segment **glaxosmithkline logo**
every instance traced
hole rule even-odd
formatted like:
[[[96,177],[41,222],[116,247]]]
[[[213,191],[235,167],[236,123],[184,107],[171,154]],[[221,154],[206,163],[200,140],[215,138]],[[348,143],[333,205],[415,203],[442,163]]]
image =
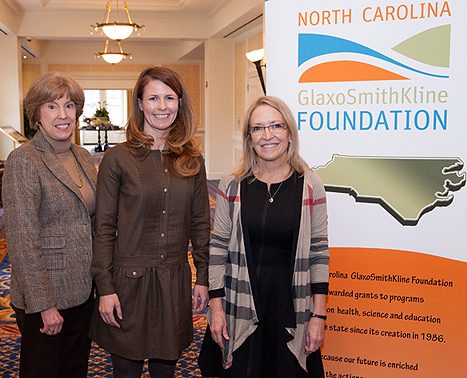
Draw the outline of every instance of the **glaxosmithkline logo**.
[[[409,80],[414,76],[426,76],[436,78],[445,79],[449,77],[447,71],[449,67],[451,25],[447,24],[425,30],[404,40],[391,49],[400,55],[400,59],[391,57],[369,46],[364,45],[351,40],[329,35],[302,33],[298,34],[298,67],[306,64],[313,64],[302,73],[298,83],[374,81],[395,80]],[[418,66],[404,62],[408,58]],[[436,49],[432,49],[434,41],[436,41]],[[344,53],[346,58],[342,59]]]

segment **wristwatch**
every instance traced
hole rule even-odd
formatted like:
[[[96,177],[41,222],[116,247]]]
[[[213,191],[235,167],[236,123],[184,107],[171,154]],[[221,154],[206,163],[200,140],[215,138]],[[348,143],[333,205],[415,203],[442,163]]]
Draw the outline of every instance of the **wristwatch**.
[[[327,320],[327,316],[326,315],[322,315],[316,314],[312,312],[310,318],[314,318],[312,317],[318,318],[323,320]]]

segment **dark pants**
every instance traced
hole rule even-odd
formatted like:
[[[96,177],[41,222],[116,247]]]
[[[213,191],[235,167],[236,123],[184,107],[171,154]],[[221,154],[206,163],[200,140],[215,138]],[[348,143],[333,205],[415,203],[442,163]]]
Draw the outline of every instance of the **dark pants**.
[[[113,369],[113,378],[140,378],[141,376],[144,364],[144,360],[134,360],[128,359],[112,354],[111,354]],[[148,364],[150,376],[153,378],[171,378],[175,377],[175,369],[177,360],[148,359]]]
[[[87,376],[88,361],[91,344],[88,334],[90,319],[93,307],[92,295],[84,304],[75,307],[58,311],[64,320],[61,333],[50,336],[39,331],[44,326],[40,313],[26,314],[24,310],[13,307],[21,335],[20,378],[64,378],[82,378]]]

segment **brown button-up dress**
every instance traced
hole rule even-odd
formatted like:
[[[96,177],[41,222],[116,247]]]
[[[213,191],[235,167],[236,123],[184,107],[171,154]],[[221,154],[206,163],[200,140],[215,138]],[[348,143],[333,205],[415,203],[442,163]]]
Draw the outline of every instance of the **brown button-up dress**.
[[[126,358],[140,360],[146,358],[177,359],[181,350],[189,346],[193,337],[191,287],[191,272],[187,257],[188,246],[190,239],[193,247],[193,258],[196,269],[196,284],[208,286],[208,252],[210,226],[209,213],[209,204],[204,163],[200,157],[201,171],[193,177],[180,177],[172,173],[165,164],[164,154],[158,151],[152,151],[144,158],[135,156],[124,142],[107,151],[99,167],[96,212],[96,234],[93,252],[92,273],[100,296],[117,293],[122,307],[123,320],[119,321],[121,328],[116,328],[106,325],[102,320],[96,307],[91,327],[91,337],[102,347],[112,353]]]

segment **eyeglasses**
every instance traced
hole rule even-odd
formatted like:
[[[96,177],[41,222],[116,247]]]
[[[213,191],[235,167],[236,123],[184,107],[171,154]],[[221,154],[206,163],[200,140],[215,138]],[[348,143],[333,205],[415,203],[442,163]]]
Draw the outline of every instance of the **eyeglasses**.
[[[255,135],[257,135],[264,134],[266,129],[267,129],[273,134],[279,134],[283,131],[289,128],[288,127],[285,123],[275,123],[267,126],[260,126],[258,125],[250,126],[249,129],[250,134]]]

